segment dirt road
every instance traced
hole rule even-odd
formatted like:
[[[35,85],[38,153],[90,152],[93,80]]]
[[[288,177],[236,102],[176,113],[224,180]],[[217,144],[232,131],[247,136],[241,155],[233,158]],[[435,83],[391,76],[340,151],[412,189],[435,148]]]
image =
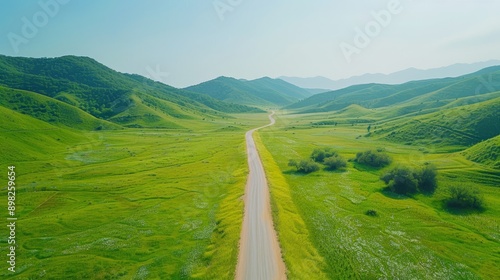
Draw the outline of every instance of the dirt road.
[[[276,234],[273,227],[269,196],[269,192],[264,170],[252,136],[254,131],[274,124],[274,112],[268,116],[271,124],[248,131],[245,136],[246,137],[249,171],[249,176],[247,182],[245,193],[245,209],[240,244],[240,248],[236,273],[236,280],[257,280],[286,279],[285,266],[281,257],[281,253]]]

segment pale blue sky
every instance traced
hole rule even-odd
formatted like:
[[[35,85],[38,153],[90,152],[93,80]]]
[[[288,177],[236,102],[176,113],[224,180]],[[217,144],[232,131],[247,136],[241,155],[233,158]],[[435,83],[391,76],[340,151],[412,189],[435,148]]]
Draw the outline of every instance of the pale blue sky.
[[[91,57],[115,70],[152,77],[151,69],[167,73],[155,76],[163,82],[181,88],[223,75],[249,79],[262,77],[295,76],[305,77],[320,76],[337,79],[368,73],[389,73],[412,67],[426,69],[458,63],[469,63],[500,58],[500,1],[430,0],[343,1],[227,0],[188,1],[158,0],[141,1],[137,0],[48,0],[34,1],[0,0],[0,53],[13,56],[50,57],[72,54]],[[354,42],[357,27],[365,33],[368,26],[371,37],[361,45]],[[373,13],[386,9],[392,17],[384,23],[377,23]],[[340,47],[342,42],[358,49],[350,55],[345,55]],[[39,3],[57,3],[58,9],[51,15],[53,4],[47,13]],[[37,28],[36,32],[26,29],[23,17]],[[397,7],[392,13],[387,5]]]

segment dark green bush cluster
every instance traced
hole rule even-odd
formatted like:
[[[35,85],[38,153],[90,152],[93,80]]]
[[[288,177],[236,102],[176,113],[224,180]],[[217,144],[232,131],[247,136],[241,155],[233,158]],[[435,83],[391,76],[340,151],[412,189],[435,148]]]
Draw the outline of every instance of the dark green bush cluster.
[[[437,171],[434,165],[426,164],[421,169],[416,169],[404,166],[398,166],[381,176],[381,180],[385,182],[388,188],[392,191],[399,194],[411,194],[419,192],[430,193],[434,192],[437,187]]]
[[[339,155],[335,155],[337,156],[328,157],[323,160],[323,164],[327,167],[328,170],[334,170],[346,167],[347,165],[347,164],[346,160]]]
[[[369,211],[368,209],[365,213],[366,215],[374,217],[378,215],[376,211],[371,209]]]
[[[289,161],[288,166],[296,167],[297,171],[303,173],[309,173],[314,172],[319,170],[320,168],[318,164],[311,160],[303,160],[297,161],[292,159],[290,160]]]
[[[334,170],[346,167],[347,163],[345,159],[340,156],[337,152],[329,148],[325,148],[323,149],[316,149],[311,153],[310,159],[302,160],[298,161],[293,159],[289,160],[288,166],[296,167],[298,172],[306,173],[310,173],[316,171],[320,169],[320,164],[325,165],[327,170]]]
[[[461,186],[452,186],[449,190],[449,194],[450,196],[446,203],[448,207],[463,209],[474,209],[478,210],[482,209],[484,205],[483,198],[479,191],[471,187]]]
[[[324,148],[322,149],[317,149],[313,150],[312,154],[311,154],[310,158],[316,162],[321,163],[323,162],[325,158],[331,157],[334,156],[338,156],[338,153],[329,148]]]
[[[340,156],[337,152],[329,148],[325,148],[321,149],[315,149],[310,156],[312,160],[316,161],[315,162],[324,164],[327,168],[329,170],[334,170],[346,167],[347,163],[345,159]]]
[[[390,164],[392,160],[391,159],[385,152],[377,150],[378,151],[371,150],[370,150],[362,152],[357,152],[355,160],[356,162],[374,167],[381,167],[386,166]]]

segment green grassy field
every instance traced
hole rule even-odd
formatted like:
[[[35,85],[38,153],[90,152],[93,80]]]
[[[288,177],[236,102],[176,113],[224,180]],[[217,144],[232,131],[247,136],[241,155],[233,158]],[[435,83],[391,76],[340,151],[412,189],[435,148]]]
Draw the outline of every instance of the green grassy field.
[[[308,96],[307,91],[282,81],[268,78],[246,81],[223,77],[191,88],[214,96],[174,88],[137,75],[119,73],[88,57],[32,58],[0,56],[0,138],[2,149],[0,164],[6,185],[8,166],[16,165],[16,274],[0,269],[0,278],[29,279],[234,279],[244,206],[242,199],[248,172],[244,138],[246,130],[267,124],[267,106],[281,106]],[[254,134],[270,186],[273,219],[290,279],[493,279],[500,274],[500,166],[498,161],[500,92],[484,82],[500,75],[499,67],[492,67],[461,77],[411,82],[400,85],[360,85],[315,95],[279,110],[276,124]],[[385,171],[400,164],[416,167],[428,162],[437,166],[439,187],[433,195],[416,194],[408,197],[386,191],[380,177]],[[286,164],[291,159],[307,159],[314,149],[329,147],[348,160],[346,169],[338,171],[321,170],[308,175],[300,174]],[[450,187],[458,185],[474,186],[484,194],[485,208],[480,211],[458,211],[444,207]],[[383,147],[393,159],[392,165],[382,169],[370,168],[352,161],[357,152]],[[8,253],[8,227],[0,231],[0,252]],[[5,200],[3,216],[7,217],[7,187],[0,191]],[[225,99],[240,105],[221,102]]]
[[[324,120],[327,114],[293,115],[278,114],[276,125],[261,130],[256,138],[261,139],[260,147],[271,190],[273,213],[285,261],[287,265],[289,279],[310,279],[314,273],[320,273],[316,279],[495,279],[500,273],[500,225],[500,188],[500,172],[487,166],[471,162],[458,152],[444,152],[446,148],[435,149],[430,145],[425,146],[400,144],[373,137],[362,137],[367,133],[366,125],[313,125],[318,121]],[[289,159],[307,158],[313,150],[319,147],[332,147],[347,159],[353,159],[357,152],[373,148],[384,147],[393,159],[393,166],[399,163],[414,166],[429,162],[437,165],[439,187],[433,195],[418,194],[413,197],[398,196],[383,191],[385,186],[379,177],[388,168],[374,169],[350,161],[344,171],[320,171],[306,175],[298,174],[287,164]],[[451,213],[442,206],[449,186],[465,184],[476,185],[484,195],[486,208],[484,212],[460,213]],[[365,214],[366,210],[376,210],[377,216],[373,217]],[[296,264],[306,262],[305,268]]]
[[[160,129],[146,128],[86,131],[55,125],[0,107],[0,111],[5,121],[0,124],[1,140],[7,146],[0,163],[5,168],[15,164],[17,176],[17,272],[0,271],[0,277],[18,279],[58,279],[70,276],[76,279],[234,279],[243,211],[242,199],[247,173],[244,131],[268,123],[266,114],[237,114],[226,117],[179,121],[183,128]],[[254,134],[270,185],[273,216],[289,279],[372,279],[376,278],[403,279],[494,279],[500,272],[500,226],[499,171],[489,162],[485,166],[465,158],[480,148],[463,153],[460,147],[415,143],[408,145],[385,141],[384,134],[367,137],[366,123],[351,124],[353,108],[335,115],[327,113],[298,115],[278,113],[276,125]],[[439,188],[433,195],[397,196],[385,191],[380,176],[386,169],[371,168],[349,161],[346,169],[339,171],[319,171],[308,175],[298,174],[287,164],[289,159],[307,158],[314,148],[332,147],[347,159],[352,159],[358,151],[383,147],[393,159],[393,166],[399,163],[415,167],[429,161],[439,168]],[[481,212],[459,213],[449,211],[443,206],[448,187],[464,183],[477,186],[485,196],[486,209]],[[3,229],[0,250],[7,252],[7,230]],[[324,124],[327,119],[339,119],[344,118],[339,125]],[[365,215],[366,210],[377,211],[376,217]],[[7,196],[5,187],[1,195]]]
[[[266,114],[235,115],[235,119],[218,119],[191,123],[191,130],[131,129],[107,131],[79,131],[53,126],[8,110],[9,121],[2,123],[2,141],[10,150],[2,160],[0,167],[6,170],[9,165],[16,165],[17,181],[17,262],[15,275],[2,268],[0,278],[31,279],[47,278],[52,279],[181,279],[234,279],[243,211],[243,196],[247,173],[244,131],[267,123]],[[7,252],[7,228],[1,230],[0,251]],[[8,197],[5,187],[1,196]]]

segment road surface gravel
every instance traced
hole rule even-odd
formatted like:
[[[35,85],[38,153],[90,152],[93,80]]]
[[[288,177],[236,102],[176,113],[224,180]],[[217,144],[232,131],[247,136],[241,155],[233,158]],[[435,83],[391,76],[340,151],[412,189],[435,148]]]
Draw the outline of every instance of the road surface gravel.
[[[245,136],[246,138],[248,159],[249,171],[245,193],[245,208],[240,244],[236,277],[237,280],[257,280],[286,279],[285,266],[281,256],[281,252],[273,225],[269,196],[269,191],[263,166],[261,161],[252,136],[254,131],[274,124],[273,112],[269,116],[270,124],[248,131]]]

